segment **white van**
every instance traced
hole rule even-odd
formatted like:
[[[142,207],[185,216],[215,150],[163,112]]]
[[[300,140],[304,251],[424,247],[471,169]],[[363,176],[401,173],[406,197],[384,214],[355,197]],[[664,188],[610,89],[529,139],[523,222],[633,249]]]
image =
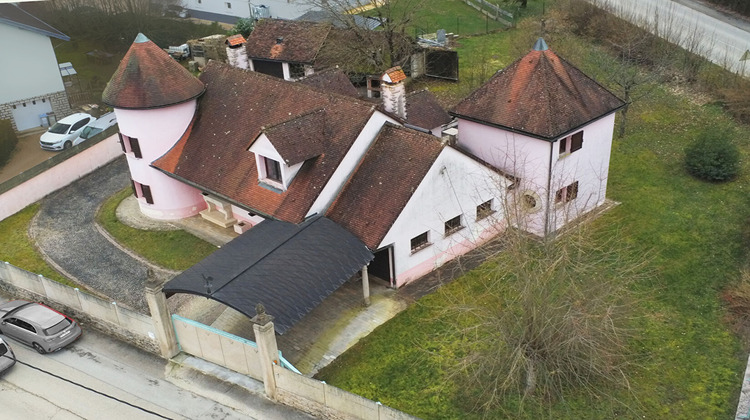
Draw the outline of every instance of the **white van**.
[[[117,124],[116,117],[114,111],[107,113],[100,116],[99,119],[85,127],[81,132],[79,136],[74,140],[73,144],[76,145],[86,140],[95,136],[113,125]]]

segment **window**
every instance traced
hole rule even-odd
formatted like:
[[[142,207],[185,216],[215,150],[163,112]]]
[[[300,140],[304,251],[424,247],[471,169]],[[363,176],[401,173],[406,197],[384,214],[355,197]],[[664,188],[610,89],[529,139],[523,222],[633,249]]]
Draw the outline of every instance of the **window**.
[[[123,133],[118,133],[119,142],[123,153],[127,153],[127,151],[125,147],[125,142],[124,138],[127,137],[122,134]],[[135,192],[135,188],[134,186],[134,190]]]
[[[72,127],[71,132],[77,131],[79,129],[89,122],[90,118],[86,118],[84,119],[79,121],[75,123]]]
[[[428,232],[425,232],[411,239],[411,252],[415,252],[430,245],[428,238]]]
[[[577,181],[569,185],[560,189],[556,192],[555,203],[566,203],[577,198],[578,190],[578,181]]]
[[[583,144],[583,131],[581,131],[576,133],[569,137],[561,139],[559,145],[559,155],[561,158],[568,154],[569,154],[581,149]]]
[[[488,201],[478,205],[476,209],[476,216],[477,220],[485,218],[491,214],[493,213],[492,204],[492,200],[488,200]]]
[[[461,221],[461,216],[459,215],[449,220],[444,223],[444,235],[447,236],[461,229],[462,228]]]
[[[137,138],[128,137],[130,145],[130,148],[133,153],[135,158],[142,158],[142,155],[138,140]]]
[[[275,161],[266,157],[262,157],[264,163],[265,171],[265,178],[278,182],[282,182],[281,172],[281,168],[279,162]]]
[[[227,8],[230,9],[232,8],[230,7],[232,7],[230,2],[227,2],[225,3]]]
[[[142,184],[141,183],[141,187],[142,195],[145,199],[148,204],[154,204],[153,197],[150,188],[150,186]]]

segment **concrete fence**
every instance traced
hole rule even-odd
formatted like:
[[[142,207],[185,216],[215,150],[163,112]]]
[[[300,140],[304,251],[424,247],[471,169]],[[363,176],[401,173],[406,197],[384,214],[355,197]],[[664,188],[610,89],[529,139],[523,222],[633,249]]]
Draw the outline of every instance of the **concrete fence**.
[[[314,379],[309,378],[278,366],[274,366],[274,372],[277,390],[276,399],[280,402],[311,414],[317,417],[329,419],[396,420],[413,420],[415,417],[355,394],[348,392]]]
[[[3,220],[48,195],[103,166],[123,154],[116,134],[118,129],[116,125],[71,149],[60,152],[53,157],[1,184],[0,185],[0,220]]]
[[[158,353],[158,347],[152,318],[120,306],[113,302],[82,292],[77,288],[66,286],[44,277],[19,268],[7,262],[0,262],[0,288],[13,295],[32,301],[39,301],[49,305],[76,319],[85,327],[90,324],[97,329],[133,344],[149,352]]]

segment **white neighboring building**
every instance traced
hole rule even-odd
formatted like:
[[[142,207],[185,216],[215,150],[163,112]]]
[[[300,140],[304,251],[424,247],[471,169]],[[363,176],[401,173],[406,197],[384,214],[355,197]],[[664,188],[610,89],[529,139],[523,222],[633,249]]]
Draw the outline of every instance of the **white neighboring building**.
[[[41,115],[53,112],[58,120],[70,113],[70,107],[51,39],[69,41],[69,37],[13,4],[0,4],[0,54],[3,58],[3,64],[0,68],[0,119],[11,119],[14,130],[21,131],[43,126]]]
[[[310,10],[311,6],[304,0],[187,0],[183,0],[183,6],[188,12],[191,17],[206,20],[234,24],[241,18],[248,18],[259,19],[266,18],[295,19]]]

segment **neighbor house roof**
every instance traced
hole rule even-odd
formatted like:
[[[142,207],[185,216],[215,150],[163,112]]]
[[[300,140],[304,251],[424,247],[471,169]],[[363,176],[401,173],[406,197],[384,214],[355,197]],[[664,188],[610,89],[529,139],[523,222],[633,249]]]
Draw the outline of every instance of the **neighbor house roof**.
[[[224,197],[237,204],[259,214],[295,223],[300,223],[375,110],[372,105],[352,98],[330,93],[326,94],[302,84],[236,68],[211,60],[199,78],[208,86],[206,92],[201,98],[195,119],[181,139],[164,155],[151,165],[205,191]],[[326,137],[324,153],[305,161],[286,191],[274,191],[259,183],[255,157],[248,149],[261,131],[319,110],[325,111],[318,114],[323,118]],[[305,147],[293,142],[282,146]],[[311,146],[318,153],[317,144]]]
[[[166,283],[164,291],[168,293],[189,293],[212,298],[252,318],[257,304],[262,302],[268,314],[273,316],[274,328],[279,335],[285,332],[373,259],[373,255],[360,240],[332,221],[323,217],[317,216],[299,225],[271,220],[265,220],[243,234],[226,244],[203,260]],[[209,291],[206,282],[208,277],[211,282]]]
[[[376,250],[437,158],[443,148],[438,138],[432,135],[386,123],[381,130],[374,143],[365,155],[360,164],[328,211],[326,216],[351,232],[359,238],[372,250]]]
[[[339,69],[332,68],[319,71],[298,81],[300,83],[317,88],[323,92],[332,92],[353,97],[359,97],[359,93],[352,83],[348,76],[342,71]]]
[[[68,36],[27,12],[15,4],[5,3],[0,3],[0,23],[4,23],[15,27],[66,41],[71,40]]]
[[[256,24],[254,29],[248,38],[246,47],[249,58],[312,64],[318,52],[325,41],[332,25],[323,23],[274,19],[263,19]]]
[[[572,65],[549,50],[541,39],[532,51],[503,70],[498,72],[485,84],[459,103],[451,112],[455,116],[477,122],[502,128],[546,140],[553,140],[583,125],[616,111],[625,103]]]
[[[407,123],[414,126],[430,130],[450,122],[452,117],[442,108],[433,94],[426,89],[407,94],[406,99],[406,111]]]
[[[118,67],[108,83],[102,95],[103,103],[116,108],[133,109],[146,109],[162,107],[181,103],[197,97],[203,93],[205,89],[204,84],[143,34],[139,34],[121,61]]]

